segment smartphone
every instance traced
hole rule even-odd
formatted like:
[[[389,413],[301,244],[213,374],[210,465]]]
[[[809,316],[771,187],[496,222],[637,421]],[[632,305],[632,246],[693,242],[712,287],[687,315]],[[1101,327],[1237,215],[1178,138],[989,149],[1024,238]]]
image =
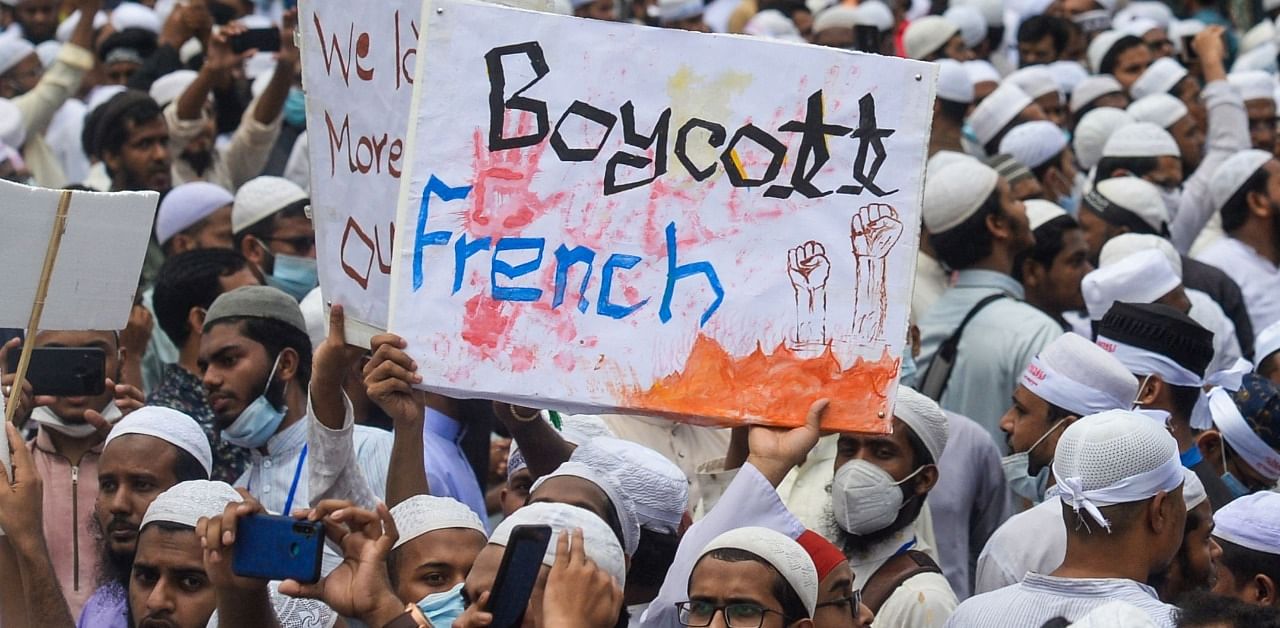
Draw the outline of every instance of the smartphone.
[[[324,528],[321,522],[300,521],[289,517],[263,514],[255,514],[239,519],[232,559],[232,571],[239,576],[273,580],[293,579],[305,584],[318,582],[320,576],[324,538]]]
[[[1184,57],[1188,60],[1197,59],[1198,54],[1192,45],[1194,39],[1194,35],[1189,35],[1182,38],[1182,48]]]
[[[551,540],[552,530],[550,526],[542,525],[516,526],[512,532],[493,585],[485,610],[492,614],[493,620],[490,625],[494,628],[512,628],[521,624],[547,548]]]
[[[259,29],[250,29],[238,35],[233,36],[228,40],[233,52],[240,53],[256,48],[259,52],[275,52],[280,50],[281,44],[280,30],[273,28],[261,28]]]
[[[855,43],[855,49],[859,51],[873,53],[879,53],[881,45],[879,28],[873,25],[864,25],[861,24],[853,26]]]
[[[101,348],[93,347],[33,347],[25,379],[31,383],[34,395],[67,396],[95,396],[104,393],[106,373],[106,354]],[[13,350],[8,353],[4,373],[13,373],[17,371],[21,351]]]

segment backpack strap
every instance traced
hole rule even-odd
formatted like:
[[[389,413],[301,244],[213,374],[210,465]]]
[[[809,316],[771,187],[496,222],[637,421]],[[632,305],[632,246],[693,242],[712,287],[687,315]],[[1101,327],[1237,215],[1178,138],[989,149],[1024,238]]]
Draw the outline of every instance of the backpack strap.
[[[942,342],[924,375],[920,385],[921,393],[938,402],[946,389],[956,357],[959,342],[967,326],[978,313],[991,303],[1007,297],[1002,293],[996,293],[983,298],[974,305],[965,316],[951,336]]]
[[[914,550],[908,550],[892,557],[873,573],[861,589],[863,603],[874,613],[878,613],[884,602],[907,580],[922,573],[942,573],[941,567],[926,553]]]

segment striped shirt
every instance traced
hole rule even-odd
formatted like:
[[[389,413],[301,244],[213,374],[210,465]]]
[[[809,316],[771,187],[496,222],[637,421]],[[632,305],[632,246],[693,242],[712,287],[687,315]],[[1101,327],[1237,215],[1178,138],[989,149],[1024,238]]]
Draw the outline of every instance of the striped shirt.
[[[1177,608],[1159,601],[1154,588],[1128,579],[1088,578],[1064,578],[1028,573],[1021,583],[973,597],[961,603],[945,626],[949,628],[985,628],[996,625],[1005,628],[1039,628],[1049,620],[1059,617],[1075,622],[1094,609],[1112,601],[1119,600],[1133,605],[1146,613],[1157,626],[1171,628],[1175,627]]]

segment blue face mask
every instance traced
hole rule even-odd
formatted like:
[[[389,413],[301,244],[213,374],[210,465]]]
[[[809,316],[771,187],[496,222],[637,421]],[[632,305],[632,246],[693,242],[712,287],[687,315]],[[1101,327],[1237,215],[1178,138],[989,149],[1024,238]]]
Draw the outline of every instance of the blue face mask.
[[[263,250],[274,257],[274,263],[271,275],[266,277],[267,284],[283,291],[300,301],[308,295],[318,284],[318,275],[316,259],[278,253],[272,253],[263,246]]]
[[[900,381],[905,385],[910,386],[914,384],[918,368],[913,356],[909,343],[905,348],[904,354],[901,360],[899,375]]]
[[[305,126],[306,119],[305,112],[305,96],[303,91],[297,87],[292,87],[289,92],[284,105],[283,113],[285,122],[291,126],[300,127]]]
[[[422,599],[417,605],[419,609],[430,622],[433,627],[440,628],[450,628],[457,619],[466,610],[462,594],[463,583],[459,583],[450,590],[431,594]]]
[[[273,380],[279,361],[278,354],[262,394],[243,410],[231,425],[222,431],[222,438],[236,446],[252,449],[263,447],[279,427],[287,411],[287,407],[278,409],[267,399],[267,392]]]
[[[1221,479],[1231,494],[1233,499],[1248,495],[1252,492],[1228,470],[1226,454],[1226,444],[1224,441],[1221,445],[1223,468],[1225,472],[1221,477]]]

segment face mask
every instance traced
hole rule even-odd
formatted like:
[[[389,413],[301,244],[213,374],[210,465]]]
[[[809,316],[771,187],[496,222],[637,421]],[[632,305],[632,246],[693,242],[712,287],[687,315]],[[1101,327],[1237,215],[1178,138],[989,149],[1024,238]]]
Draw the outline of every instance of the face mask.
[[[1252,492],[1228,470],[1226,454],[1226,443],[1222,442],[1220,446],[1222,454],[1222,458],[1224,473],[1221,477],[1221,479],[1231,494],[1233,499],[1248,495]]]
[[[223,439],[237,446],[252,449],[263,447],[278,428],[287,411],[287,406],[278,409],[268,400],[267,395],[279,362],[279,354],[276,359],[262,394],[257,398],[221,433]]]
[[[909,385],[915,381],[917,370],[917,365],[912,354],[910,346],[905,346],[905,351],[900,364],[899,379],[905,385]]]
[[[872,463],[862,460],[854,460],[847,463],[838,470],[833,480],[832,491],[833,514],[840,528],[851,534],[866,535],[885,529],[893,523],[904,505],[903,493],[899,486],[919,473],[923,467],[917,469],[901,481],[896,481],[885,471]]]
[[[1179,208],[1182,190],[1181,186],[1170,187],[1162,186],[1157,186],[1161,197],[1169,213],[1169,217],[1176,216]]]
[[[1049,466],[1045,466],[1035,475],[1030,475],[1029,460],[1029,455],[1033,451],[1060,427],[1066,424],[1065,420],[1060,420],[1048,430],[1024,452],[1016,453],[1002,458],[1002,466],[1006,480],[1011,491],[1018,496],[1036,503],[1043,501],[1048,479]]]
[[[462,594],[463,583],[459,583],[450,590],[431,594],[422,599],[417,605],[419,609],[429,621],[431,626],[438,628],[450,628],[457,619],[466,610]]]
[[[49,429],[74,439],[82,439],[90,437],[97,433],[97,428],[87,422],[71,423],[64,420],[47,407],[41,406],[32,410],[30,418],[37,423]],[[102,416],[108,423],[113,425],[123,417],[122,413],[112,400],[101,411]]]
[[[284,119],[287,124],[298,127],[304,126],[306,121],[305,112],[305,96],[303,91],[297,87],[292,87],[289,92],[284,105]]]
[[[263,246],[263,250],[274,257],[274,264],[272,274],[266,277],[267,284],[283,291],[300,301],[306,297],[318,284],[318,273],[315,259],[302,257],[280,253],[272,253]]]

